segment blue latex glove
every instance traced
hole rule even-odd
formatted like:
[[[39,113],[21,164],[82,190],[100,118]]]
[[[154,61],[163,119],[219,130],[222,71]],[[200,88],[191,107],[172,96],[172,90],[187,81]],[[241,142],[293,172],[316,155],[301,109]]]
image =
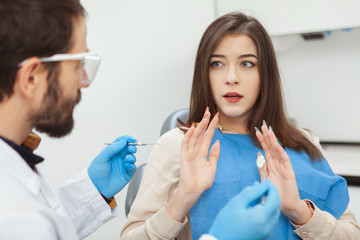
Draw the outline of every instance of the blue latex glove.
[[[281,202],[278,190],[268,179],[262,184],[256,183],[252,186],[247,187],[240,193],[230,200],[228,204],[219,212],[210,230],[209,234],[220,240],[232,240],[249,239],[253,240],[266,239],[271,233],[278,221],[280,216],[280,208]],[[267,193],[266,197],[266,201],[264,205],[260,204],[261,196]]]
[[[88,174],[93,183],[101,194],[108,198],[112,197],[125,187],[135,173],[136,171],[136,167],[135,163],[136,159],[134,155],[133,155],[137,150],[136,146],[132,145],[126,145],[130,142],[136,142],[136,139],[130,136],[126,135],[118,138],[110,145],[105,148],[91,163],[88,169]]]

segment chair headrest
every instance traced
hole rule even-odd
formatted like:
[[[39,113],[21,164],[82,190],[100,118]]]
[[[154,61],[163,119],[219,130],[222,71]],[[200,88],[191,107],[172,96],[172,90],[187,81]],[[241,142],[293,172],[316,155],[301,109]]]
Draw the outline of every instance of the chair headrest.
[[[167,132],[168,131],[177,127],[179,124],[177,120],[178,117],[182,122],[187,122],[189,115],[189,110],[188,108],[184,108],[176,111],[169,115],[164,122],[161,129],[160,136]]]

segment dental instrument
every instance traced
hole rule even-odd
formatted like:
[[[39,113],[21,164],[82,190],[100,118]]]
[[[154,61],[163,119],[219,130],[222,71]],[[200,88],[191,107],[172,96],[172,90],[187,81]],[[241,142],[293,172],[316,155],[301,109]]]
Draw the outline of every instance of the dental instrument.
[[[258,152],[258,154],[256,162],[257,166],[259,169],[264,168],[263,171],[261,178],[261,182],[264,182],[267,178],[266,159],[265,161],[265,159],[261,152]],[[265,203],[265,195],[263,195],[261,199],[261,204],[264,205]]]
[[[139,141],[135,142],[131,142],[127,144],[129,145],[142,146],[155,145],[159,143],[147,143]],[[111,145],[115,143],[113,143],[105,143],[105,145]]]

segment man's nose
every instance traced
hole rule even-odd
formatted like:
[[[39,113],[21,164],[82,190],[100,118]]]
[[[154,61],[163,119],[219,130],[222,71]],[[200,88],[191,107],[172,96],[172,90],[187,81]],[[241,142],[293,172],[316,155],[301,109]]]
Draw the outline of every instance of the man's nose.
[[[81,81],[79,81],[78,88],[79,90],[83,88],[86,88],[90,86],[90,83],[84,83]]]

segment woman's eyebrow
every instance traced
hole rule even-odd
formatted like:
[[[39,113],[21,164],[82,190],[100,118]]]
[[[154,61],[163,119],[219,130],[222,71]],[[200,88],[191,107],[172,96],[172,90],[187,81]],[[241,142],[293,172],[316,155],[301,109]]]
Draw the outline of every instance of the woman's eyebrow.
[[[241,55],[237,58],[240,58],[253,57],[257,59],[257,56],[253,54],[245,54]],[[225,55],[218,54],[215,54],[211,55],[211,58],[215,57],[220,58],[226,58]]]
[[[225,56],[220,54],[215,54],[211,55],[211,59],[213,57],[221,58],[225,58]]]
[[[257,56],[254,54],[244,54],[242,55],[241,55],[237,58],[244,58],[249,57],[253,57],[257,59]]]

